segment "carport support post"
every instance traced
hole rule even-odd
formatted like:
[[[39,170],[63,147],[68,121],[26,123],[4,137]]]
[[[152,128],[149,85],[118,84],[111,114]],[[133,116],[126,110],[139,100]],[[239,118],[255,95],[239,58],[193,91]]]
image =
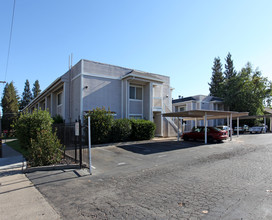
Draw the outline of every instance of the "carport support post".
[[[230,114],[230,129],[232,129],[232,114]],[[230,132],[230,141],[232,141],[232,132]]]
[[[180,121],[178,116],[178,128],[177,141],[179,141],[179,130],[180,130],[179,126],[180,122],[179,124]]]
[[[205,144],[207,144],[207,112],[205,112],[204,120],[205,128]]]
[[[89,148],[89,169],[90,175],[92,174],[92,170],[91,155],[91,123],[90,116],[88,116],[88,138],[89,142],[88,140]]]
[[[239,137],[239,117],[237,117],[237,137]]]
[[[230,137],[230,133],[232,132],[232,129],[230,128],[229,117],[228,115],[227,117],[227,125],[230,129],[228,132],[228,137]]]
[[[264,117],[264,121],[265,129],[265,134],[267,132],[266,127],[266,117]]]

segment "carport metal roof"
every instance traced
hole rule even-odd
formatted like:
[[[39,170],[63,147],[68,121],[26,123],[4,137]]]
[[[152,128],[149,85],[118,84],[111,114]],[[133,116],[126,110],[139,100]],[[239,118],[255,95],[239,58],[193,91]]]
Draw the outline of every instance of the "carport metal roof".
[[[203,120],[203,118],[206,114],[207,117],[207,120],[214,119],[226,118],[227,116],[231,116],[232,114],[232,118],[236,118],[244,116],[248,116],[249,113],[247,112],[226,111],[211,110],[192,110],[188,111],[177,112],[165,113],[161,115],[164,117],[182,117],[184,121],[185,120],[192,120],[196,119]]]
[[[267,114],[265,115],[259,115],[255,116],[257,115],[253,116],[243,116],[239,118],[241,119],[252,119],[263,118],[268,117],[266,118],[271,117],[272,117],[272,114]]]
[[[184,120],[204,120],[205,128],[205,144],[207,144],[207,120],[225,118],[229,118],[230,120],[230,127],[232,127],[232,120],[233,118],[237,118],[237,122],[241,116],[248,116],[249,113],[247,112],[226,111],[221,111],[215,110],[217,111],[211,110],[191,110],[189,111],[176,112],[166,113],[162,114],[163,117],[180,117]],[[178,140],[179,138],[179,131],[178,133]],[[231,135],[231,140],[232,138],[232,133]],[[239,121],[238,124],[239,126]]]

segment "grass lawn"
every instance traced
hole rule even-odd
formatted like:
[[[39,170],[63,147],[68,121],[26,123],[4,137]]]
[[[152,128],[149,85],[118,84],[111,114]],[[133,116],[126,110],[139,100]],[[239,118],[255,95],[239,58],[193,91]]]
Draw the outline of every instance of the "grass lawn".
[[[22,154],[26,159],[27,155],[27,150],[23,149],[20,145],[18,140],[14,140],[12,141],[6,142],[7,145],[11,147],[15,150]]]

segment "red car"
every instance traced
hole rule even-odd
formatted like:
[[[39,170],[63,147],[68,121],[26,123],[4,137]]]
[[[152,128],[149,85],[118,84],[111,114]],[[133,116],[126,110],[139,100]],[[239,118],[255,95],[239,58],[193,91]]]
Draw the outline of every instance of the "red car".
[[[214,127],[207,127],[207,138],[208,142],[213,142],[214,140],[219,141],[225,140],[228,138],[227,131]],[[185,133],[184,133],[182,137],[185,140],[183,141],[188,141],[189,139],[198,140],[204,140],[205,138],[205,128],[204,126],[200,126],[196,128],[194,127],[191,132]]]

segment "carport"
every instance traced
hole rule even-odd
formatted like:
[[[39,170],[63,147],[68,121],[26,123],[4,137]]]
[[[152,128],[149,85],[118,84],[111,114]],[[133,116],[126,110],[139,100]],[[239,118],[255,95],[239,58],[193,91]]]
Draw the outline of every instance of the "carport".
[[[270,133],[272,129],[272,124],[271,117],[272,119],[272,114],[264,114],[266,115],[262,115],[248,116],[244,116],[239,119],[241,120],[252,119],[256,119],[263,118],[264,122],[265,126],[266,124],[266,118],[270,118]]]
[[[189,120],[193,120],[197,121],[200,120],[204,120],[205,132],[205,144],[207,144],[207,128],[208,120],[226,118],[228,126],[232,128],[232,122],[233,118],[237,118],[237,125],[239,125],[239,118],[243,116],[248,116],[248,112],[243,112],[227,111],[223,111],[203,110],[192,110],[188,111],[177,112],[165,113],[161,115],[164,117],[177,117],[178,119],[178,142],[179,140],[179,123],[180,119],[183,121]],[[232,132],[230,132],[230,140],[232,140]]]

